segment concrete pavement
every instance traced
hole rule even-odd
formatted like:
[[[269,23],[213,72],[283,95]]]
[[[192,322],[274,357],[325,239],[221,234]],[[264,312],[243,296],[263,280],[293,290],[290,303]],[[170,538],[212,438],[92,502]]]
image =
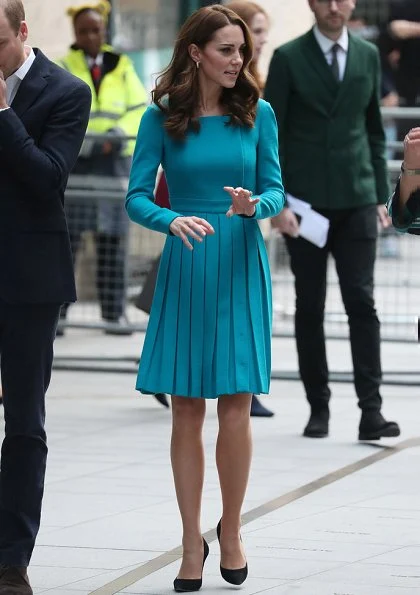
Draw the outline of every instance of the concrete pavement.
[[[277,414],[271,419],[252,419],[255,447],[251,480],[244,508],[243,538],[249,563],[249,578],[239,590],[225,583],[218,572],[219,556],[215,530],[220,514],[220,500],[214,456],[217,422],[215,403],[209,402],[204,435],[207,461],[201,525],[210,543],[210,555],[204,570],[202,593],[219,594],[240,590],[244,595],[262,593],[277,595],[399,595],[420,593],[420,403],[418,386],[384,386],[385,415],[400,421],[403,436],[375,444],[360,444],[357,440],[358,412],[352,384],[333,384],[331,436],[324,440],[305,439],[300,436],[309,412],[299,382],[273,382],[271,397],[263,399]],[[179,565],[181,531],[169,462],[170,414],[151,397],[141,397],[134,391],[135,373],[55,371],[48,395],[49,460],[42,525],[29,573],[35,592],[68,595],[124,593],[158,595],[170,593]],[[118,357],[133,361],[141,351],[142,333],[128,337],[105,336],[101,331],[70,330],[56,342],[56,356]],[[419,347],[415,344],[387,344],[382,345],[384,370],[419,370]],[[273,339],[273,361],[277,370],[297,369],[294,342],[290,339]],[[348,344],[342,340],[328,343],[331,369],[351,369]],[[103,359],[105,370],[112,365]]]

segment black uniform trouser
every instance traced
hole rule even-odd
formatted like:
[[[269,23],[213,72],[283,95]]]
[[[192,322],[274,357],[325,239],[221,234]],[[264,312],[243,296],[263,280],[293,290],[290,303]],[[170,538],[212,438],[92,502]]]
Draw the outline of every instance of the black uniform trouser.
[[[117,321],[124,314],[125,292],[125,235],[116,235],[101,233],[97,232],[95,236],[97,260],[96,265],[96,284],[102,317],[106,321]],[[72,253],[74,262],[80,245],[81,233],[70,232],[70,238]],[[65,318],[69,304],[65,304],[61,311],[61,318]]]
[[[343,303],[348,319],[354,374],[354,382],[360,409],[379,411],[382,401],[379,391],[381,378],[380,343],[380,325],[374,305],[374,266],[376,254],[377,222],[376,204],[361,208],[320,212],[330,219],[330,227],[327,245],[321,249],[302,238],[285,237],[291,260],[291,268],[295,278],[296,303],[295,328],[300,374],[312,410],[316,411],[328,405],[330,395],[324,331],[324,315],[327,284],[327,261],[329,252],[334,256]]]

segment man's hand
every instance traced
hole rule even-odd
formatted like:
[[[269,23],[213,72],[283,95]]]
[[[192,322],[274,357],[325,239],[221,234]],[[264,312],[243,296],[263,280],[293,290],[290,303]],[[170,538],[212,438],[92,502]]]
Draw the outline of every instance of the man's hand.
[[[404,169],[420,170],[420,128],[414,128],[409,131],[404,140]],[[400,216],[403,212],[402,210],[412,194],[420,188],[420,175],[406,175],[402,174],[400,178],[400,191],[399,204],[401,208]]]
[[[6,84],[2,70],[0,70],[0,109],[4,109],[8,107],[7,100],[7,89]]]
[[[407,169],[420,169],[420,127],[411,129],[404,139],[404,167]]]
[[[102,153],[105,155],[110,155],[113,151],[113,144],[109,141],[105,141],[102,148]]]
[[[389,94],[382,98],[381,102],[381,106],[386,107],[398,107],[399,105],[399,97],[397,93],[395,92],[390,92]]]
[[[380,224],[383,229],[387,228],[391,225],[392,221],[392,220],[389,216],[385,205],[377,205],[377,213]]]
[[[390,23],[389,28],[391,34],[394,37],[401,40],[404,40],[412,38],[416,38],[420,36],[420,23],[414,21],[402,20],[395,20]]]
[[[286,207],[279,214],[271,219],[271,223],[272,227],[279,230],[283,234],[288,235],[292,237],[297,237],[299,234],[299,223],[296,216],[290,208]]]

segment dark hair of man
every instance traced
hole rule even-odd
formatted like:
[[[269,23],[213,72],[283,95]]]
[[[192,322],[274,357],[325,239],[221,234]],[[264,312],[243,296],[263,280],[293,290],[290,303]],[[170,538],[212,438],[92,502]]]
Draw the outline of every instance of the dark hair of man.
[[[175,139],[184,140],[188,130],[200,131],[200,123],[196,116],[199,104],[199,72],[195,63],[189,53],[189,45],[194,44],[203,49],[213,38],[216,31],[228,25],[238,25],[242,29],[245,42],[243,65],[234,88],[223,88],[221,99],[222,104],[230,118],[229,125],[254,127],[259,90],[255,80],[250,73],[248,67],[252,59],[253,52],[252,39],[248,27],[238,15],[223,5],[214,5],[200,8],[189,17],[179,32],[170,64],[158,78],[156,87],[152,92],[153,102],[167,115],[164,126],[170,136]]]
[[[103,18],[103,15],[98,11],[93,8],[89,7],[85,7],[87,8],[83,8],[74,14],[73,19],[73,24],[74,26],[78,18],[84,14],[91,12],[92,12],[98,15],[102,18]]]
[[[26,20],[25,19],[25,12],[23,4],[21,0],[0,0],[0,8],[3,9],[5,15],[13,31],[18,35],[22,21]]]

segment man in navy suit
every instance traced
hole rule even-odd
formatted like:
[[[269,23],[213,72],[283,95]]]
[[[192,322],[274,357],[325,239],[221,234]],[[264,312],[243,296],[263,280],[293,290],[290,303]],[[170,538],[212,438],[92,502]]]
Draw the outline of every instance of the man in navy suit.
[[[69,173],[77,158],[87,125],[91,102],[90,91],[85,84],[51,62],[38,50],[25,45],[28,32],[22,0],[0,0],[0,346],[5,426],[5,437],[2,445],[0,480],[0,595],[32,595],[27,570],[39,528],[47,453],[45,428],[45,393],[49,384],[53,357],[53,344],[61,304],[76,300],[71,252],[63,206],[65,189]]]

